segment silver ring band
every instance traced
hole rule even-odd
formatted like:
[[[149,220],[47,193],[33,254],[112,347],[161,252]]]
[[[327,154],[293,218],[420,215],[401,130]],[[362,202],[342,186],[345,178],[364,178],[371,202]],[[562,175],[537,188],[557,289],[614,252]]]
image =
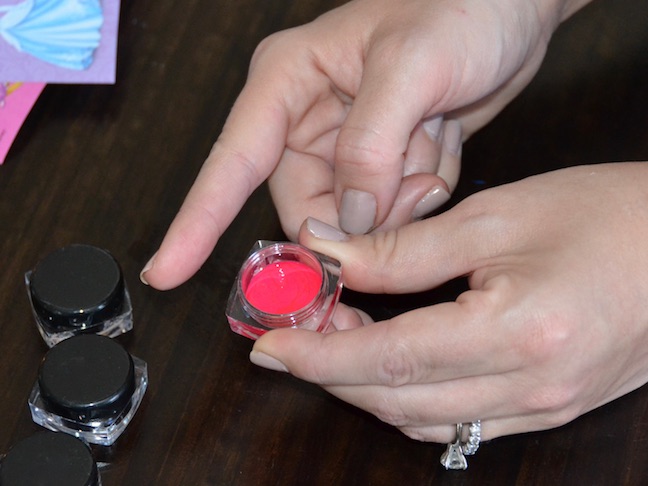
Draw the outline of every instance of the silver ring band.
[[[461,444],[463,455],[473,455],[478,449],[480,445],[481,439],[481,420],[476,420],[470,424],[469,429],[469,433],[467,441]]]
[[[455,441],[448,444],[446,450],[442,455],[440,459],[441,464],[447,469],[456,470],[465,470],[468,466],[465,456],[472,455],[478,450],[481,440],[481,421],[477,420],[470,423],[467,441],[463,442],[463,433],[464,423],[456,423],[456,434]]]

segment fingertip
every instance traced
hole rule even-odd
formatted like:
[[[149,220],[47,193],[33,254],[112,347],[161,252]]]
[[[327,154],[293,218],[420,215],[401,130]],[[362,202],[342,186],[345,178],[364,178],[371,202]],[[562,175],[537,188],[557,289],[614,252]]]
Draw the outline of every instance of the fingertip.
[[[147,278],[146,274],[153,268],[156,255],[155,253],[147,262],[140,272],[139,277],[141,282],[146,285],[150,287],[150,284]]]
[[[463,134],[461,124],[458,120],[449,120],[444,123],[442,138],[442,146],[443,148],[437,171],[437,175],[443,179],[452,193],[458,185],[461,169],[461,163],[462,141]]]
[[[430,139],[434,142],[438,141],[442,131],[442,127],[444,116],[442,115],[437,115],[426,119],[422,122],[422,126],[424,130]]]
[[[173,289],[181,284],[188,279],[190,275],[185,276],[178,274],[175,272],[168,272],[157,262],[158,258],[157,252],[146,264],[141,271],[139,277],[141,282],[146,285],[161,291]]]
[[[279,360],[261,351],[258,351],[254,349],[250,352],[249,358],[252,363],[260,367],[274,371],[289,372],[289,371],[285,364]]]
[[[156,289],[161,291],[170,290],[177,287],[187,281],[190,277],[196,273],[209,254],[209,247],[205,248],[204,251],[197,253],[186,251],[186,247],[182,247],[177,244],[171,244],[174,240],[167,237],[160,247],[149,260],[142,269],[139,276],[142,283]]]
[[[437,209],[450,200],[451,196],[449,192],[445,188],[440,185],[436,185],[416,204],[411,216],[412,220],[418,220],[429,214],[433,211]]]
[[[403,178],[398,195],[391,211],[386,219],[374,232],[380,232],[396,230],[408,224],[421,219],[444,205],[450,198],[450,194],[444,180],[436,174],[426,173],[416,173]]]
[[[350,238],[348,234],[335,227],[313,217],[309,217],[303,222],[300,233],[320,240],[341,242],[348,241]]]
[[[355,234],[363,234],[368,232],[374,227],[377,213],[377,204],[376,197],[371,193],[353,189],[346,189],[343,193],[340,205],[339,214],[339,223],[341,228],[348,233]]]
[[[461,124],[458,120],[450,119],[445,122],[443,129],[442,141],[444,149],[450,153],[457,156],[461,156],[462,138],[462,129]]]
[[[363,310],[351,307],[341,303],[337,306],[332,319],[333,325],[329,332],[331,332],[355,329],[361,327],[375,323],[374,322],[373,318]]]
[[[370,248],[365,244],[374,238],[370,235],[348,235],[337,228],[309,216],[303,223],[299,235],[299,243],[317,252],[324,254],[341,262],[344,285],[359,291],[363,286],[358,284],[373,272],[373,268],[366,265],[366,258],[370,258]]]
[[[254,342],[253,348],[250,354],[250,361],[258,366],[275,371],[288,372],[296,376],[310,381],[314,379],[312,366],[316,355],[315,349],[317,348],[319,341],[324,335],[317,332],[299,329],[288,328],[286,329],[275,329],[264,334]]]
[[[353,246],[349,247],[345,245],[354,238],[362,238],[363,236],[352,237],[337,228],[312,217],[308,217],[301,226],[298,239],[299,243],[313,250],[339,260],[343,266],[346,266],[347,255],[349,251],[353,251]]]

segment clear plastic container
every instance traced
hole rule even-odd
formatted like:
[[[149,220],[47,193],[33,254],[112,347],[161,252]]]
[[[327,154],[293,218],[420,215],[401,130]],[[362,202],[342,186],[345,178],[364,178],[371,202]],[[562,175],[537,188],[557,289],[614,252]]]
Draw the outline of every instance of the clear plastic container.
[[[28,401],[33,421],[48,429],[73,435],[90,443],[111,446],[125,430],[141,403],[148,383],[147,366],[143,360],[132,356],[117,342],[107,337],[90,334],[72,337],[51,348],[44,358],[39,369],[38,379],[34,385]]]
[[[280,328],[298,328],[324,332],[330,324],[342,291],[341,266],[338,261],[291,242],[276,242],[260,240],[253,246],[248,257],[243,264],[230,293],[226,313],[231,328],[234,332],[255,340],[269,330]]]
[[[33,313],[39,332],[48,346],[52,347],[59,342],[79,334],[92,333],[113,337],[131,330],[133,326],[132,306],[130,296],[120,266],[114,257],[107,251],[90,245],[74,244],[57,250],[44,257],[33,269],[25,273],[25,284]]]

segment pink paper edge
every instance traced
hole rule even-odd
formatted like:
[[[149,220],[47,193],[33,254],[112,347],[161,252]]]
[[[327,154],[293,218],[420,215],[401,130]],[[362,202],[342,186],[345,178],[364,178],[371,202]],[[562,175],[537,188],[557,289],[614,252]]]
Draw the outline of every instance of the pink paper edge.
[[[2,165],[22,125],[42,91],[47,83],[22,83],[18,88],[4,99],[4,105],[0,107],[0,165]]]

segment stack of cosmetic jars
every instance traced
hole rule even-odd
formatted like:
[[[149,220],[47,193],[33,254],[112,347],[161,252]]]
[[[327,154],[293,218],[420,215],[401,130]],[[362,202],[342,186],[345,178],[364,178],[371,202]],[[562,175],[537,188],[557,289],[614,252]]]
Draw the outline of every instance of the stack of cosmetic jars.
[[[101,485],[100,474],[90,446],[112,446],[129,424],[141,403],[148,383],[147,366],[144,361],[132,355],[119,343],[112,338],[132,329],[133,323],[131,300],[119,264],[108,251],[88,245],[71,245],[50,253],[25,275],[28,296],[39,333],[50,348],[41,360],[37,379],[27,400],[33,421],[48,430],[33,435],[14,445],[0,463],[0,486],[40,484],[74,486],[78,485],[89,486]]]

